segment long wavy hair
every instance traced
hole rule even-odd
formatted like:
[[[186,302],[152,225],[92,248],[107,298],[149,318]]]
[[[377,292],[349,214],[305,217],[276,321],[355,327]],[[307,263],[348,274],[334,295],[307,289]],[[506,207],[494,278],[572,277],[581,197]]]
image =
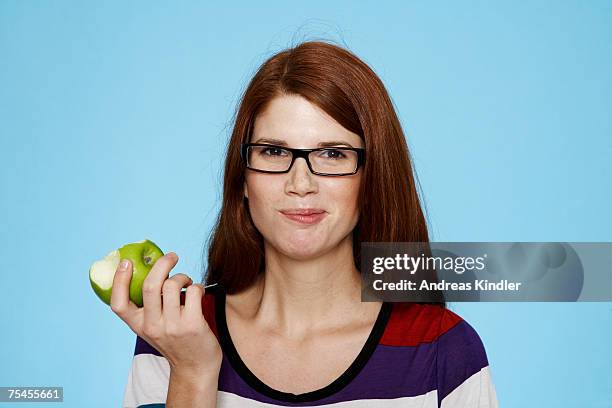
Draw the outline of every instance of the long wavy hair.
[[[205,279],[206,284],[218,282],[223,285],[228,294],[240,292],[253,284],[258,274],[263,273],[265,262],[263,237],[254,225],[249,212],[248,199],[244,197],[245,166],[240,158],[240,144],[249,142],[255,119],[259,113],[264,111],[273,98],[283,95],[299,95],[323,110],[345,128],[361,137],[364,141],[366,152],[358,199],[360,218],[353,232],[353,250],[356,268],[360,268],[360,242],[429,242],[428,230],[417,189],[411,159],[405,137],[391,100],[382,82],[370,67],[351,52],[337,45],[322,41],[307,41],[277,53],[265,61],[259,68],[244,91],[233,119],[233,128],[225,156],[222,205],[208,244],[208,267]],[[435,303],[445,306],[445,301]]]

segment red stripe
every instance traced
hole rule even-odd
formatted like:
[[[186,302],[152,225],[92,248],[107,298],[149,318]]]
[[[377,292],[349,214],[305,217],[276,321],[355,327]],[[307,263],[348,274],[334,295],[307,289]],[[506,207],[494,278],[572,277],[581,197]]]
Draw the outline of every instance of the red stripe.
[[[424,304],[409,302],[394,302],[392,312],[388,324],[381,340],[379,344],[393,346],[416,346],[422,343],[426,343],[434,341],[441,335],[460,322],[463,319],[453,312],[438,305]]]
[[[217,338],[219,339],[215,317],[215,299],[214,294],[205,292],[203,303],[203,313],[206,321],[208,322],[209,326]]]

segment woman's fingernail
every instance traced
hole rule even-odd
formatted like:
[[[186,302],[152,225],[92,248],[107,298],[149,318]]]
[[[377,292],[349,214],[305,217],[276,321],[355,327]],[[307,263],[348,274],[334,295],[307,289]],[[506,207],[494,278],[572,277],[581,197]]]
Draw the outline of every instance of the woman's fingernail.
[[[128,269],[129,264],[129,260],[122,260],[120,264],[120,270],[124,271]]]

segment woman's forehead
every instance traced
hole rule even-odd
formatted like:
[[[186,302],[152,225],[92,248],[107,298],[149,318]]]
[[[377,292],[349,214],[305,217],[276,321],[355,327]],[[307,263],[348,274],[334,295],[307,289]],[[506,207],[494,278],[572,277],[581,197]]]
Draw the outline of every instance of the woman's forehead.
[[[322,110],[302,97],[296,96],[281,96],[273,99],[264,111],[257,116],[250,143],[267,143],[299,148],[316,147],[325,147],[322,145],[346,144],[347,146],[362,147],[363,142],[360,137],[344,128],[330,116]]]
[[[311,148],[326,147],[331,147],[333,146],[338,147],[342,146],[347,147],[360,147],[358,143],[352,143],[347,140],[349,138],[337,138],[333,139],[327,139],[317,142],[305,143],[309,141],[305,139],[301,140],[302,144],[307,144],[310,146],[303,148],[313,147]],[[282,139],[263,137],[257,137],[251,143],[258,143],[271,144],[286,147],[294,147],[299,148],[300,146],[293,145],[286,140]]]

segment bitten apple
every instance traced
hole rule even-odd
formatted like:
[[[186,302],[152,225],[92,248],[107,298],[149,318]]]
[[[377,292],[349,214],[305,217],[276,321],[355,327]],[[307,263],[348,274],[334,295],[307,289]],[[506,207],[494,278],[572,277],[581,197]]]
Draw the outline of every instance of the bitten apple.
[[[122,259],[129,259],[132,264],[132,273],[129,292],[130,292],[130,299],[139,307],[143,307],[142,286],[145,278],[157,260],[164,254],[160,248],[153,242],[147,239],[142,241],[127,244],[116,250],[110,252],[103,258],[94,262],[90,268],[89,273],[90,282],[94,291],[103,302],[110,305],[114,275],[118,267],[119,263]]]

